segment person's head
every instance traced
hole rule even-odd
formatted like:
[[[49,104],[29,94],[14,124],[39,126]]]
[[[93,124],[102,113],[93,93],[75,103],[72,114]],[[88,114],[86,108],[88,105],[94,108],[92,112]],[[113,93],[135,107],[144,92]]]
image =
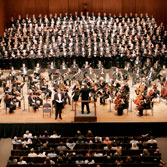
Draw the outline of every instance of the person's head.
[[[90,130],[88,130],[87,134],[92,134],[92,131]]]
[[[47,156],[45,159],[45,164],[50,164],[50,157]]]
[[[26,134],[28,135],[29,134],[29,130],[26,130]]]
[[[34,148],[31,148],[30,152],[33,153],[34,153]]]
[[[17,136],[15,136],[14,138],[15,142],[17,140]]]
[[[23,161],[23,156],[21,156],[19,160],[20,162]]]
[[[61,93],[61,89],[57,89],[57,93]]]

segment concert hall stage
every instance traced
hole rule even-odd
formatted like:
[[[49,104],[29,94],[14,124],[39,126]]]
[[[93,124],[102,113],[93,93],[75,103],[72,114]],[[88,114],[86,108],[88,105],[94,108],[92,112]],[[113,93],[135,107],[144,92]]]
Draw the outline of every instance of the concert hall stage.
[[[33,133],[38,131],[43,132],[45,129],[51,132],[56,129],[62,135],[71,135],[75,134],[76,130],[79,129],[85,131],[88,129],[92,129],[96,134],[104,134],[106,130],[110,131],[112,135],[133,135],[145,132],[152,131],[154,135],[163,136],[167,136],[166,132],[167,126],[167,106],[165,102],[161,101],[157,101],[154,103],[153,116],[151,110],[145,111],[143,116],[138,116],[138,112],[136,106],[133,102],[133,100],[135,97],[135,86],[131,87],[131,94],[129,106],[129,112],[126,110],[124,110],[124,114],[122,116],[118,116],[114,108],[116,106],[112,102],[110,108],[110,102],[111,101],[107,100],[105,105],[100,105],[99,100],[96,104],[96,115],[97,119],[95,123],[90,123],[89,121],[82,123],[78,119],[76,123],[74,119],[75,117],[74,106],[67,104],[63,110],[62,115],[63,120],[59,119],[55,120],[55,110],[53,107],[51,118],[47,113],[43,119],[43,110],[42,106],[37,112],[34,112],[32,108],[28,111],[28,98],[27,85],[26,83],[24,88],[25,102],[25,108],[24,105],[24,101],[22,101],[22,108],[16,110],[14,114],[9,114],[8,109],[6,113],[4,105],[3,99],[0,108],[0,137],[12,137],[15,135],[20,136],[27,128]],[[81,112],[81,105],[82,104],[78,103],[77,112]],[[90,105],[91,112],[95,111],[94,110],[94,107]],[[3,94],[2,88],[0,88],[0,93]],[[85,111],[84,117],[88,116]],[[48,102],[51,104],[53,98]]]

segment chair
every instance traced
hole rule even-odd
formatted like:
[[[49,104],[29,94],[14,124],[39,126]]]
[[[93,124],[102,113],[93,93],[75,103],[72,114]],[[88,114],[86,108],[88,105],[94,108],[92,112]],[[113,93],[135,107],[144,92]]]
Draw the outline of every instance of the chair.
[[[44,118],[44,113],[50,113],[50,118],[51,116],[51,105],[49,103],[45,103],[43,106],[43,116]]]

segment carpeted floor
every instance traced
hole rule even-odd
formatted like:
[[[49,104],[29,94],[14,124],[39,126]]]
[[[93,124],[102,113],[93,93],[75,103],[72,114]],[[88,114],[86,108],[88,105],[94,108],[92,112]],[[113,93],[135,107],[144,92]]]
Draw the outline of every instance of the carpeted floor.
[[[11,153],[12,146],[11,141],[11,139],[9,138],[5,139],[0,139],[0,167],[6,167],[7,162]],[[159,149],[160,147],[160,151],[162,154],[162,160],[166,162],[167,162],[167,138],[164,138],[160,137],[162,138],[157,138]]]

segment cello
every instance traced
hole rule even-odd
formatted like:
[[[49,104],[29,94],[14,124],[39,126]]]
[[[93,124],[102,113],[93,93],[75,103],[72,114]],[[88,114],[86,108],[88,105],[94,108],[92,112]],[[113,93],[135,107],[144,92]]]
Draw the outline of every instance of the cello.
[[[162,98],[166,98],[167,96],[167,80],[164,84],[164,85],[161,90],[161,94]]]

